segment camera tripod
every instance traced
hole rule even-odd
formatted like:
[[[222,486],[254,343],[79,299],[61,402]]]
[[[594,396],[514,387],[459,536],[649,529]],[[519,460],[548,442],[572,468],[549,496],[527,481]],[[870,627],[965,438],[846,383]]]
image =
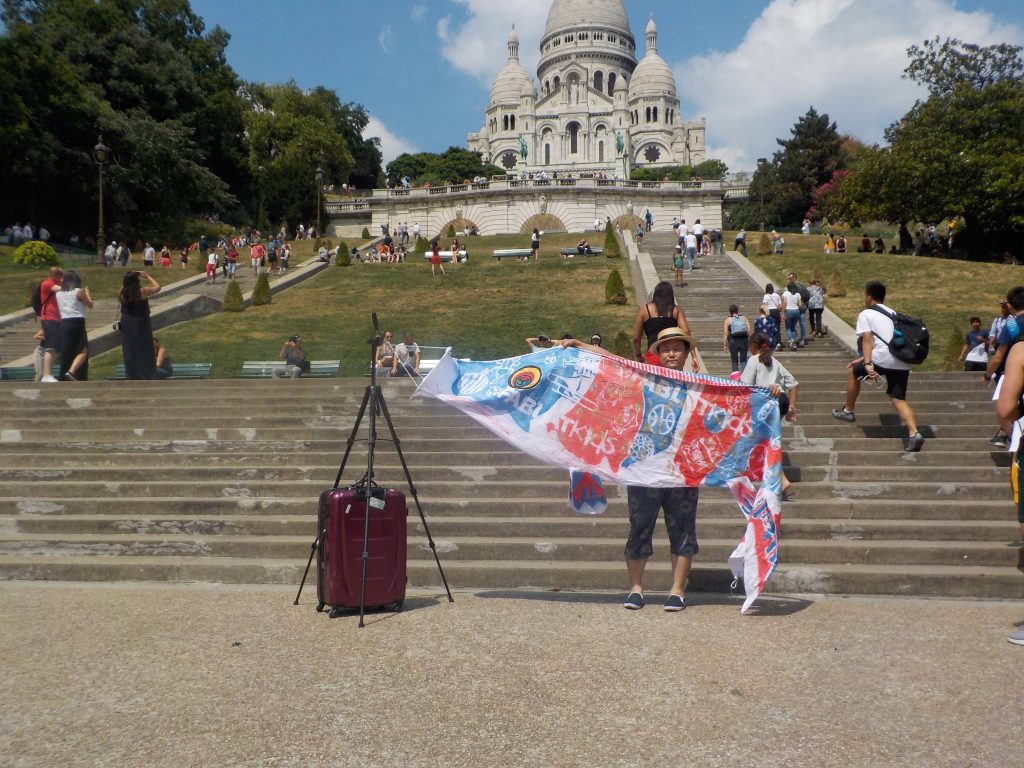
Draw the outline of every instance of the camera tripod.
[[[382,341],[376,313],[371,313],[375,336],[367,341],[371,348],[370,364],[371,368],[371,383],[366,388],[337,473],[333,487],[338,488],[363,419],[369,406],[368,429],[368,453],[366,474],[353,486],[365,501],[359,616],[359,628],[364,626],[366,576],[369,555],[369,527],[374,468],[375,451],[377,439],[377,416],[383,415],[398,456],[432,553],[438,568],[449,602],[454,600],[442,567],[414,484],[381,388],[377,381],[376,370],[376,352]],[[318,549],[323,547],[327,529],[325,520],[322,529],[319,523],[317,535],[312,544],[308,562],[294,602],[297,606],[314,557]],[[332,610],[332,617],[337,614]]]

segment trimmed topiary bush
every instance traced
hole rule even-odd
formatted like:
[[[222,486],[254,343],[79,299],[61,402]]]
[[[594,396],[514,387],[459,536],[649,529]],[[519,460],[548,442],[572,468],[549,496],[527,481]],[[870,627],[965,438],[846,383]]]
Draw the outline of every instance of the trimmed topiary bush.
[[[772,253],[772,243],[767,233],[762,233],[759,240],[758,249],[758,255],[764,255]]]
[[[14,255],[14,262],[26,266],[32,267],[56,265],[59,261],[55,250],[44,241],[33,240],[24,243],[17,248]]]
[[[239,283],[235,280],[232,280],[227,287],[220,311],[231,312],[242,312],[245,308],[243,297]]]
[[[335,258],[335,262],[336,266],[351,266],[352,263],[351,256],[347,243],[343,241],[339,241]]]
[[[624,331],[619,331],[614,338],[610,350],[614,354],[629,359],[634,359],[634,352],[630,336]]]
[[[426,240],[421,236],[417,236],[416,242],[412,251],[413,254],[421,256],[427,252],[428,245]]]
[[[604,246],[604,252],[607,258],[620,258],[622,255],[621,249],[613,227],[607,226],[605,231]]]
[[[449,238],[454,238],[456,231],[454,227],[454,224],[450,223],[447,230],[446,236]]]
[[[361,233],[362,240],[370,240],[371,236],[368,228],[364,227]]]
[[[618,270],[613,269],[610,273],[606,282],[605,291],[605,297],[606,303],[623,305],[627,303],[627,296],[623,280]]]
[[[836,266],[828,283],[827,296],[835,298],[847,296],[847,289],[844,282],[840,268]]]
[[[269,283],[268,275],[264,272],[259,275],[252,296],[252,306],[268,305],[272,303],[272,295]]]

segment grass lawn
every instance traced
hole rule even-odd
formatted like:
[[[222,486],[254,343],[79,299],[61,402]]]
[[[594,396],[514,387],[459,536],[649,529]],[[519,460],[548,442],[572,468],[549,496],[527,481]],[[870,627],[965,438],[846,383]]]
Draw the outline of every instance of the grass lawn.
[[[630,332],[635,312],[633,305],[605,305],[604,286],[611,269],[618,269],[632,298],[628,260],[600,257],[561,259],[557,249],[576,245],[579,234],[554,234],[543,237],[540,262],[496,261],[491,254],[492,249],[529,246],[529,235],[466,238],[471,262],[447,267],[447,276],[431,277],[429,262],[418,256],[403,264],[355,264],[350,267],[331,267],[297,287],[276,295],[271,305],[251,308],[242,313],[220,313],[158,332],[175,360],[185,362],[214,362],[214,377],[236,377],[245,359],[276,359],[283,341],[291,334],[300,334],[312,359],[342,359],[342,376],[360,375],[368,369],[369,347],[365,341],[372,336],[370,313],[376,311],[383,328],[394,330],[397,341],[405,331],[411,331],[420,345],[452,346],[455,356],[489,360],[526,352],[525,338],[542,332],[555,337],[567,332],[582,338],[599,331],[608,347],[617,331]],[[121,358],[120,349],[97,357],[92,364],[96,379],[110,375]]]
[[[24,309],[32,291],[38,283],[46,277],[48,267],[31,268],[13,263],[14,248],[0,245],[0,315]],[[116,298],[123,279],[124,271],[118,266],[107,268],[102,266],[62,263],[63,269],[73,269],[81,275],[85,286],[89,287],[94,299]],[[177,262],[177,254],[174,254],[174,266],[166,271],[158,266],[153,268],[152,273],[161,284],[167,285],[195,275],[196,271],[190,269],[182,270]],[[142,253],[134,253],[132,264],[137,270],[142,268]]]
[[[1009,289],[1024,282],[1024,270],[1019,266],[971,262],[901,255],[850,253],[825,255],[823,251],[824,238],[819,235],[786,234],[784,255],[756,255],[760,232],[747,232],[749,256],[778,286],[784,284],[789,271],[796,271],[801,281],[809,282],[819,268],[828,288],[837,267],[848,291],[845,297],[826,297],[826,306],[853,326],[863,305],[863,287],[868,280],[881,280],[887,287],[887,304],[896,310],[923,319],[931,334],[931,353],[920,369],[937,371],[943,367],[948,348],[954,346],[958,352],[969,326],[969,316],[981,316],[983,329],[987,330],[993,318],[999,314],[998,302],[1004,299]],[[729,231],[726,242],[731,246],[735,233]],[[859,238],[850,239],[850,247],[855,250]]]

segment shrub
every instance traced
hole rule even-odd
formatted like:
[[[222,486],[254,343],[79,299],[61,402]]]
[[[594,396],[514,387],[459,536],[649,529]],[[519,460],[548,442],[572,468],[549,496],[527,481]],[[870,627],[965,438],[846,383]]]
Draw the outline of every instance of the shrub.
[[[421,256],[427,252],[428,242],[421,236],[417,236],[416,242],[412,251],[413,254]]]
[[[454,238],[456,231],[453,223],[450,223],[447,230],[446,235],[449,238]]]
[[[606,257],[611,258],[620,258],[622,255],[621,249],[613,227],[607,226],[605,231],[604,250]]]
[[[613,269],[610,273],[606,282],[605,291],[605,299],[607,304],[618,304],[623,305],[627,303],[627,296],[623,280],[618,270]]]
[[[252,306],[266,305],[272,303],[272,297],[268,275],[264,272],[259,275],[252,296]]]
[[[963,369],[963,364],[960,360],[960,353],[965,335],[959,327],[954,327],[947,341],[944,351],[941,369],[947,371],[957,371]]]
[[[762,233],[759,240],[758,249],[758,255],[763,255],[772,253],[772,249],[773,249],[771,241],[767,233]]]
[[[231,280],[225,293],[221,308],[221,311],[228,312],[242,312],[245,308],[242,292],[239,283],[235,280]]]
[[[371,236],[368,228],[364,227],[361,233],[362,239],[367,241],[371,239]]]
[[[348,246],[344,241],[339,241],[336,254],[335,261],[336,266],[351,266],[352,262]]]
[[[844,282],[840,268],[836,266],[828,283],[827,296],[835,298],[847,296],[847,289]]]
[[[17,248],[14,255],[14,262],[26,266],[33,267],[55,265],[60,262],[54,249],[44,241],[32,240],[24,243]]]
[[[629,359],[634,359],[634,352],[630,336],[624,331],[619,331],[614,338],[610,350],[614,354]]]

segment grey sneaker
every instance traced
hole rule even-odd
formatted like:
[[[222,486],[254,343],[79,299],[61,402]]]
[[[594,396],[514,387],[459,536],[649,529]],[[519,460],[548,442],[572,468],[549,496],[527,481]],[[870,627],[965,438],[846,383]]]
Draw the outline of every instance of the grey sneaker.
[[[644,598],[641,593],[631,592],[625,599],[623,603],[624,607],[631,610],[640,610],[644,605]]]
[[[686,606],[684,597],[670,593],[664,605],[664,610],[667,612],[676,612],[684,610]]]
[[[1001,447],[1005,448],[1009,446],[1009,441],[1008,437],[1000,432],[993,436],[989,441],[990,444],[997,447]]]
[[[855,413],[846,411],[845,408],[837,408],[832,410],[833,417],[839,420],[851,423],[856,422]]]
[[[1008,642],[1015,644],[1024,646],[1024,625],[1014,632],[1007,636]]]
[[[912,436],[908,438],[907,444],[905,450],[907,453],[919,452],[925,443],[925,439],[921,433],[917,432]]]

